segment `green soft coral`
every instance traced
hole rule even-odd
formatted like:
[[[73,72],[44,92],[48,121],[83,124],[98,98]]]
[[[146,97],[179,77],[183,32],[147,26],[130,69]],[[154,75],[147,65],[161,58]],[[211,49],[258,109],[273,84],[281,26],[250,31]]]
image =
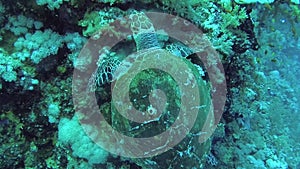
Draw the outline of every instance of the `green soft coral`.
[[[99,13],[95,11],[93,11],[89,13],[86,13],[83,19],[84,20],[79,21],[79,26],[85,27],[87,29],[83,30],[83,35],[86,36],[90,36],[102,27],[102,25],[100,25],[101,19]],[[106,22],[105,24],[107,24]]]
[[[83,35],[87,37],[91,36],[95,33],[102,30],[102,29],[106,27],[118,17],[123,15],[124,12],[118,8],[115,8],[113,7],[108,9],[106,8],[99,11],[94,11],[88,12],[85,14],[83,19],[79,21],[78,25],[85,28],[83,31]]]
[[[239,6],[234,6],[234,7],[231,12],[225,12],[221,13],[222,21],[220,24],[220,26],[222,29],[222,31],[227,31],[228,28],[237,28],[244,20],[248,18],[246,11],[246,9]]]
[[[246,10],[237,4],[233,7],[231,1],[224,0],[220,1],[211,0],[195,1],[181,1],[177,3],[173,3],[168,0],[163,0],[162,3],[168,8],[172,9],[181,16],[183,16],[189,19],[193,22],[198,25],[206,31],[209,38],[216,49],[227,55],[233,53],[232,47],[237,36],[240,36],[240,32],[237,34],[237,27],[241,25],[247,18]]]

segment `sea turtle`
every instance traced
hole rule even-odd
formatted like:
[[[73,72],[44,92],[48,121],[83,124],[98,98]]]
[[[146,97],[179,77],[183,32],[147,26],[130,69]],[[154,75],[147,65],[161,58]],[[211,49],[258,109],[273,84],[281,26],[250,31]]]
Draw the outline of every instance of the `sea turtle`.
[[[161,49],[162,44],[160,44],[154,27],[150,19],[142,12],[135,12],[129,16],[131,22],[130,27],[132,32],[134,41],[136,45],[136,50],[141,51],[147,49]],[[96,70],[92,75],[89,81],[88,87],[89,91],[95,91],[96,88],[111,82],[115,79],[114,75],[116,68],[120,65],[121,61],[118,55],[113,52],[111,52],[105,48],[102,49],[98,59],[97,66],[98,66]],[[165,45],[165,49],[174,55],[180,57],[186,58],[195,52],[191,49],[180,42],[176,42]],[[202,76],[204,76],[204,71],[200,66],[195,64]]]
[[[138,74],[138,76],[132,80],[132,85],[130,89],[132,106],[123,109],[138,109],[147,113],[151,116],[156,114],[158,110],[152,103],[158,104],[163,103],[165,107],[162,114],[152,120],[141,123],[137,123],[126,119],[117,112],[115,106],[108,104],[100,105],[101,113],[109,116],[110,122],[114,129],[124,132],[122,134],[132,137],[150,137],[172,129],[173,134],[170,138],[166,138],[166,144],[144,153],[146,158],[141,159],[137,158],[130,159],[143,168],[179,168],[183,166],[186,168],[199,168],[203,167],[204,160],[210,148],[210,139],[203,143],[199,143],[197,138],[202,134],[201,130],[205,122],[209,110],[211,101],[208,84],[204,82],[202,78],[203,72],[202,68],[198,65],[194,64],[187,59],[194,51],[179,42],[175,42],[165,46],[165,48],[172,55],[181,58],[181,61],[187,64],[195,75],[186,75],[186,80],[182,83],[186,86],[191,85],[192,88],[198,88],[191,83],[197,84],[200,90],[199,98],[202,106],[194,107],[185,107],[181,101],[182,97],[190,98],[190,102],[193,102],[192,92],[189,96],[180,96],[189,93],[181,93],[182,91],[178,90],[179,86],[172,76],[162,71],[156,70],[146,70]],[[129,16],[131,21],[130,28],[132,32],[137,51],[142,53],[130,55],[130,57],[145,55],[162,49],[162,45],[159,42],[157,33],[151,21],[144,12],[135,12]],[[99,56],[98,67],[90,79],[89,84],[90,91],[95,91],[96,88],[102,87],[111,82],[119,80],[120,72],[116,72],[122,64],[122,60],[115,54],[104,48]],[[195,125],[181,142],[173,147],[168,147],[176,135],[187,134],[184,132],[181,133],[176,127],[171,127],[174,123],[181,109],[187,112],[196,109],[196,112],[202,115],[197,117],[191,117],[196,121]],[[158,98],[154,95],[150,97],[150,94],[155,87],[165,91],[164,99]],[[147,156],[147,154],[166,147],[170,150],[166,152],[152,157]],[[137,145],[136,149],[131,151],[138,151],[143,148]],[[181,72],[185,73],[185,70],[176,70]],[[120,96],[125,91],[119,91]],[[188,81],[192,79],[195,82]],[[159,140],[160,136],[155,139]],[[161,61],[157,60],[158,64]],[[180,128],[180,123],[177,128]],[[126,73],[124,76],[128,76]]]

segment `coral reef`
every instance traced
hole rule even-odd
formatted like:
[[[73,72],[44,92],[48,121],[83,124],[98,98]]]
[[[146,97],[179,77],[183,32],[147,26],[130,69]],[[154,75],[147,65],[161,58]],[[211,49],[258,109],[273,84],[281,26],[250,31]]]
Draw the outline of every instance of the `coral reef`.
[[[275,1],[271,0],[185,0],[181,1],[163,0],[154,1],[118,0],[25,0],[8,1],[0,0],[0,141],[1,145],[0,168],[194,168],[251,168],[298,169],[300,165],[300,118],[299,113],[300,87],[299,83],[300,57],[300,2],[296,0]],[[219,119],[216,112],[212,113],[218,101],[213,95],[219,92],[217,87],[226,82],[227,91],[225,108],[220,113],[224,115]],[[212,136],[206,136],[208,132],[202,128],[217,126]],[[155,18],[153,13],[169,14],[175,17],[167,21],[165,14]],[[191,31],[192,25],[201,30],[201,34]],[[153,140],[139,144],[139,140],[153,137]],[[186,136],[173,145],[173,141],[183,134]],[[167,138],[159,135],[166,132],[174,134]],[[136,141],[121,139],[117,133]],[[159,147],[147,149],[157,142],[161,143]],[[135,120],[141,113],[144,121]],[[184,23],[180,24],[180,18],[186,19]],[[183,121],[180,124],[176,123],[178,119]],[[95,103],[97,110],[92,109]],[[186,86],[191,90],[187,93]],[[123,155],[127,150],[128,156]]]

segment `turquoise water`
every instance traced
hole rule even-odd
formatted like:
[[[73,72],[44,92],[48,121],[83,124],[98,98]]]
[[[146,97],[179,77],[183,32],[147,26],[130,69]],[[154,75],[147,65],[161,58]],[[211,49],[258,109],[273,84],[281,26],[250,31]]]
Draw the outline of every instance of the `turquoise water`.
[[[0,168],[133,168],[217,168],[300,169],[300,85],[299,81],[300,75],[300,6],[298,1],[255,2],[223,0],[179,1],[161,0],[157,1],[111,0],[83,1],[77,0],[65,1],[29,0],[1,1],[0,6],[0,151]]]

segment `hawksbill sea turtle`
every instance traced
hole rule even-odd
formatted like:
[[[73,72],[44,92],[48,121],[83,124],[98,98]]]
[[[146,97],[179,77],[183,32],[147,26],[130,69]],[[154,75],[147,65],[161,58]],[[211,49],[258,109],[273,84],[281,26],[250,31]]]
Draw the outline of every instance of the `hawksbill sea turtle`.
[[[162,49],[161,45],[158,39],[158,34],[155,29],[151,21],[143,12],[139,12],[135,11],[134,13],[129,16],[131,22],[130,27],[134,41],[136,45],[136,51],[148,51],[158,49]],[[97,69],[92,75],[89,81],[88,86],[88,92],[95,92],[96,88],[102,86],[111,82],[117,79],[115,72],[121,63],[121,59],[114,53],[103,47],[99,56],[97,64]],[[191,49],[180,42],[172,42],[174,43],[167,44],[164,49],[174,55],[179,57],[186,58],[195,52]],[[198,69],[201,76],[205,76],[204,71],[200,65],[194,64],[197,69]]]
[[[123,60],[116,54],[105,48],[102,49],[97,63],[97,68],[89,80],[88,87],[89,92],[93,92],[97,89],[121,79],[125,76],[127,81],[131,76],[127,72],[133,65],[145,56],[157,57],[156,52],[164,51],[161,56],[174,57],[187,64],[191,71],[198,75],[190,77],[186,70],[180,70],[180,63],[171,62],[167,59],[157,58],[156,63],[176,64],[176,66],[170,66],[173,72],[177,71],[179,76],[184,77],[185,81],[180,81],[182,86],[191,86],[191,88],[197,88],[193,83],[199,85],[199,95],[192,92],[184,92],[180,91],[175,77],[157,70],[152,70],[140,73],[138,78],[134,79],[131,94],[133,98],[130,102],[135,102],[130,106],[124,105],[121,110],[128,111],[128,113],[133,113],[132,109],[140,109],[150,116],[159,115],[152,119],[141,123],[129,120],[117,113],[116,106],[110,103],[114,101],[105,100],[105,104],[99,105],[102,114],[106,115],[114,129],[131,138],[140,137],[149,137],[158,135],[169,132],[170,137],[162,137],[158,136],[153,140],[164,144],[149,150],[146,146],[151,147],[154,143],[150,141],[144,144],[139,144],[133,141],[129,149],[129,154],[142,154],[144,158],[136,158],[130,159],[144,168],[179,168],[184,165],[187,168],[202,168],[210,148],[211,140],[209,139],[200,143],[198,139],[203,133],[202,129],[209,113],[211,101],[209,84],[204,82],[201,76],[204,76],[203,70],[200,65],[192,63],[188,57],[195,52],[180,42],[175,42],[167,45],[163,48],[159,40],[158,34],[153,24],[144,12],[135,12],[129,16],[130,28],[137,52],[128,56]],[[162,89],[165,93],[164,97],[160,98],[155,95],[151,96],[151,90],[156,87]],[[117,87],[119,90],[117,94],[123,96],[127,91],[121,87]],[[177,137],[186,137],[179,143],[173,144]],[[185,133],[190,123],[192,127],[189,133]],[[157,106],[165,107],[159,114]],[[182,109],[186,114],[177,118]],[[181,101],[183,97],[188,100],[186,105]],[[161,154],[163,149],[170,150]],[[128,104],[127,100],[119,104]],[[121,148],[128,145],[122,145],[118,144]],[[196,111],[196,116],[190,115]],[[175,123],[179,118],[181,122]],[[155,154],[153,157],[147,154]],[[197,103],[197,99],[202,101]],[[209,123],[213,122],[212,119]]]

